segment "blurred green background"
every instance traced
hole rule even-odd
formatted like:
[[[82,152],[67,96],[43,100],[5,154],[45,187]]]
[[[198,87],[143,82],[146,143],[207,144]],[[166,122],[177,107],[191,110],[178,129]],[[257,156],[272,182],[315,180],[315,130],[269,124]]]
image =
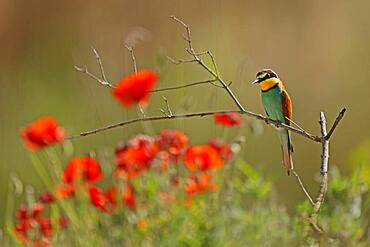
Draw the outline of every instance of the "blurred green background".
[[[369,138],[370,111],[369,102],[370,49],[369,44],[370,32],[369,1],[321,0],[292,1],[159,1],[120,1],[116,0],[98,1],[67,0],[63,1],[48,1],[2,0],[0,4],[0,156],[0,222],[3,222],[9,174],[16,173],[24,183],[42,187],[41,182],[33,170],[28,155],[19,136],[19,128],[43,115],[53,115],[70,135],[138,116],[137,108],[125,110],[112,98],[109,89],[74,71],[72,66],[86,64],[91,72],[98,74],[98,68],[90,47],[96,47],[102,57],[108,79],[113,83],[132,70],[131,58],[122,43],[128,42],[134,45],[139,68],[152,68],[158,71],[161,77],[157,87],[166,87],[209,78],[207,74],[194,64],[175,66],[166,60],[167,55],[185,59],[183,29],[168,18],[172,14],[183,19],[191,26],[195,48],[200,51],[209,49],[215,56],[220,71],[225,81],[233,81],[232,88],[246,109],[262,113],[259,90],[250,84],[257,70],[268,67],[273,68],[283,78],[293,101],[293,120],[312,133],[319,133],[318,117],[320,111],[324,110],[330,125],[342,107],[348,107],[347,115],[332,138],[330,164],[337,166],[343,173],[350,172],[349,153],[355,146]],[[164,128],[178,128],[187,133],[194,144],[206,141],[215,136],[231,140],[238,135],[243,135],[247,138],[241,156],[274,180],[281,202],[292,208],[305,198],[294,178],[287,177],[281,166],[280,148],[273,128],[247,118],[242,128],[226,129],[220,126],[215,126],[211,118],[202,118],[133,125],[73,141],[76,154],[86,154],[90,149],[101,150],[114,147],[118,142],[139,133],[153,134]],[[209,86],[199,86],[176,91],[152,94],[147,115],[158,115],[164,105],[161,95],[169,99],[173,112],[179,113],[205,110],[228,109],[235,107],[223,90]],[[315,179],[318,172],[321,146],[293,134],[295,149],[295,165],[310,190],[316,194],[317,186]]]

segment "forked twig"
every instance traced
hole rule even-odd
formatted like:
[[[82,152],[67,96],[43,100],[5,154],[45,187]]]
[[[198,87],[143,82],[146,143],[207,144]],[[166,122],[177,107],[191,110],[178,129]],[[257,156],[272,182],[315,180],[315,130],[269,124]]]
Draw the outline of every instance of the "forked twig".
[[[197,63],[200,65],[218,81],[219,81],[232,99],[237,106],[241,111],[245,111],[244,107],[242,106],[234,94],[230,89],[227,84],[220,77],[217,73],[207,66],[199,56],[193,47],[192,39],[191,36],[190,27],[184,22],[178,18],[174,16],[171,16],[171,18],[180,24],[185,28],[186,32],[186,40],[188,44],[188,51]],[[212,55],[211,58],[213,57]]]
[[[130,53],[132,59],[134,71],[136,75],[137,73],[137,66],[136,59],[134,53],[134,51],[132,47],[125,44],[124,45],[126,48]]]
[[[107,79],[105,74],[101,59],[101,58],[97,50],[93,47],[92,46],[92,50],[94,54],[100,69],[102,79],[97,76],[89,72],[86,65],[82,66],[84,67],[77,66],[75,65],[74,67],[76,71],[83,73],[87,75],[91,78],[98,82],[100,84],[104,86],[107,86],[111,88],[115,88]]]

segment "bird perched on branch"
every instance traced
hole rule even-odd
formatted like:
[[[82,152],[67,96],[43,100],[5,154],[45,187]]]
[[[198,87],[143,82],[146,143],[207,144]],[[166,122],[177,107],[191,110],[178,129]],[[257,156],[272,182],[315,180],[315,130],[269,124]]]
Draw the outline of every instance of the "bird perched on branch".
[[[261,89],[262,102],[267,116],[273,120],[290,125],[290,121],[292,116],[292,107],[291,100],[285,88],[283,83],[276,73],[270,69],[263,69],[256,74],[256,78],[251,84],[258,84]],[[290,171],[294,169],[292,158],[293,148],[291,138],[291,134],[289,130],[280,128],[277,130],[278,134],[281,145],[283,157],[282,163],[287,171],[288,175],[290,175]]]

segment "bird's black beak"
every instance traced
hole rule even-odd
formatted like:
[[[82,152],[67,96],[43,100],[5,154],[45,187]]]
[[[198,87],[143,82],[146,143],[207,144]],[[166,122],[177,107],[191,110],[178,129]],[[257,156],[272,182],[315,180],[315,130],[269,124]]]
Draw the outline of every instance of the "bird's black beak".
[[[261,82],[259,81],[261,80],[257,79],[255,80],[250,84],[255,84]]]

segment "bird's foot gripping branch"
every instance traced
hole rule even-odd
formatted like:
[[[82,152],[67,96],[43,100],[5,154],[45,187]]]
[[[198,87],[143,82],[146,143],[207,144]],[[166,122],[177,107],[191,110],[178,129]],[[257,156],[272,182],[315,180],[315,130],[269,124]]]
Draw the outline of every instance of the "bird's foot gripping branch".
[[[96,184],[103,179],[103,170],[93,151],[90,155],[71,158],[68,145],[76,139],[141,122],[149,122],[212,116],[215,123],[227,126],[240,126],[243,116],[263,121],[289,133],[293,133],[322,145],[321,164],[317,166],[321,176],[320,190],[315,200],[309,193],[296,170],[291,170],[313,208],[313,214],[308,218],[313,228],[319,232],[324,232],[319,225],[317,216],[324,201],[328,183],[329,155],[329,141],[345,113],[345,108],[340,113],[328,132],[324,113],[320,112],[320,135],[314,135],[305,130],[291,120],[291,115],[286,119],[276,119],[246,110],[231,89],[232,84],[221,77],[213,54],[209,51],[197,51],[194,46],[189,25],[173,15],[172,20],[184,29],[185,50],[190,59],[176,59],[168,57],[173,64],[194,63],[210,75],[209,79],[166,88],[155,88],[159,76],[154,70],[142,70],[138,69],[133,48],[125,45],[132,58],[134,70],[132,74],[126,76],[115,84],[109,82],[106,76],[101,58],[97,50],[92,48],[100,69],[100,76],[91,73],[86,66],[75,66],[76,70],[88,76],[107,88],[115,99],[126,109],[137,105],[141,116],[131,119],[126,119],[120,122],[68,136],[52,117],[44,117],[22,129],[22,137],[30,151],[42,151],[42,158],[32,153],[32,163],[50,192],[42,194],[37,202],[20,208],[17,212],[17,223],[8,229],[23,243],[48,243],[53,236],[53,229],[65,229],[69,227],[83,236],[88,235],[94,221],[101,220],[103,225],[107,223],[114,225],[115,220],[136,227],[145,232],[149,220],[160,224],[164,219],[160,217],[159,208],[150,206],[150,200],[157,196],[161,198],[161,203],[177,203],[189,207],[197,196],[207,191],[217,191],[216,180],[226,186],[231,186],[218,175],[216,171],[233,161],[233,157],[240,147],[240,139],[228,144],[214,139],[202,145],[191,145],[187,135],[178,130],[163,130],[156,136],[138,135],[115,149],[114,158],[115,165],[110,177],[111,186],[104,190]],[[236,109],[180,113],[174,112],[168,100],[164,97],[164,107],[160,110],[162,114],[151,116],[146,113],[150,95],[168,91],[201,86],[220,87],[235,105]],[[74,206],[66,200],[78,201],[86,199],[101,212],[123,218],[101,219],[93,213],[89,203]],[[67,166],[63,167],[54,149],[45,147],[64,142],[62,151],[69,159]],[[245,176],[256,179],[257,175],[251,166],[238,165]],[[47,169],[42,164],[45,157],[51,161],[54,169]],[[220,196],[221,190],[209,203],[214,203],[224,199]],[[45,207],[50,205],[50,217],[42,216]],[[154,171],[161,180],[156,182],[148,171]],[[167,206],[166,214],[171,214],[174,206]],[[212,64],[205,63],[205,57],[209,58]],[[225,167],[224,172],[232,174],[231,170]],[[258,182],[263,187],[268,187],[266,183]],[[86,217],[86,222],[81,221],[81,215]],[[141,197],[137,188],[143,189]],[[264,195],[262,190],[255,195]],[[78,228],[85,223],[85,229]],[[244,189],[236,184],[235,188]],[[130,239],[125,242],[130,245]]]

